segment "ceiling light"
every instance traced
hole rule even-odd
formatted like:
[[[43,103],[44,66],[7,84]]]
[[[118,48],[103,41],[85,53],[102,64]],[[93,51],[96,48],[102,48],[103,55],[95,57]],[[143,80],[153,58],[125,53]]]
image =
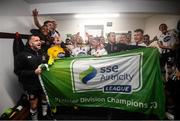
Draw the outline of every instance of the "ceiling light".
[[[78,18],[114,18],[119,17],[119,14],[77,14],[73,17]]]

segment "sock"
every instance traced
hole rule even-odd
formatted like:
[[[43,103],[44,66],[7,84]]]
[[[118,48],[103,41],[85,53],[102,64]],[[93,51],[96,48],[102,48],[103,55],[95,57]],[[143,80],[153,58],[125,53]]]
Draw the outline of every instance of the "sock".
[[[47,102],[46,100],[42,100],[42,114],[43,116],[47,115],[47,111],[48,107]]]
[[[38,114],[37,109],[32,110],[34,109],[30,109],[31,117],[32,120],[38,120]]]
[[[52,113],[56,113],[57,111],[57,107],[56,106],[52,106],[51,109]]]

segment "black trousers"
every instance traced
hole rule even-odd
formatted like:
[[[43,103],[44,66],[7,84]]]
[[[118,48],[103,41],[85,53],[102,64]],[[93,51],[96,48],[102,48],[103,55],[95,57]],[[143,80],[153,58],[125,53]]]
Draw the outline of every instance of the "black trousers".
[[[180,97],[179,99],[180,93],[180,80],[178,80],[176,81],[175,94],[175,120],[180,120]]]

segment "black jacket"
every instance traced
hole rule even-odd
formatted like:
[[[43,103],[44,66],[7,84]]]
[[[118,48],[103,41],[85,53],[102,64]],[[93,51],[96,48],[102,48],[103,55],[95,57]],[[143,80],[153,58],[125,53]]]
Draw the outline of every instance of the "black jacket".
[[[19,79],[19,80],[22,84],[24,89],[27,90],[37,90],[41,88],[40,81],[39,83],[38,75],[35,74],[35,69],[41,64],[42,60],[42,54],[41,56],[40,52],[36,52],[31,49],[27,46],[26,46],[24,50],[20,53],[17,56],[15,62],[14,72],[18,75]]]
[[[122,51],[136,49],[142,47],[140,46],[132,45],[120,44],[122,43],[112,44],[108,43],[105,47],[105,48],[108,53],[108,54]]]

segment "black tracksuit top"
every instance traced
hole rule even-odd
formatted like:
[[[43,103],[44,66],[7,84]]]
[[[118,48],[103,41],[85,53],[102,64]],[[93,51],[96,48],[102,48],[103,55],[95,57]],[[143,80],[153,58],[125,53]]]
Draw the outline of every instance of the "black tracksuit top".
[[[16,56],[15,63],[15,65],[14,72],[18,75],[19,79],[19,80],[22,84],[24,89],[27,90],[39,90],[41,87],[38,77],[39,76],[35,74],[35,69],[37,69],[37,68],[42,62],[42,55],[38,52],[33,51],[30,47],[26,46],[24,50]]]

